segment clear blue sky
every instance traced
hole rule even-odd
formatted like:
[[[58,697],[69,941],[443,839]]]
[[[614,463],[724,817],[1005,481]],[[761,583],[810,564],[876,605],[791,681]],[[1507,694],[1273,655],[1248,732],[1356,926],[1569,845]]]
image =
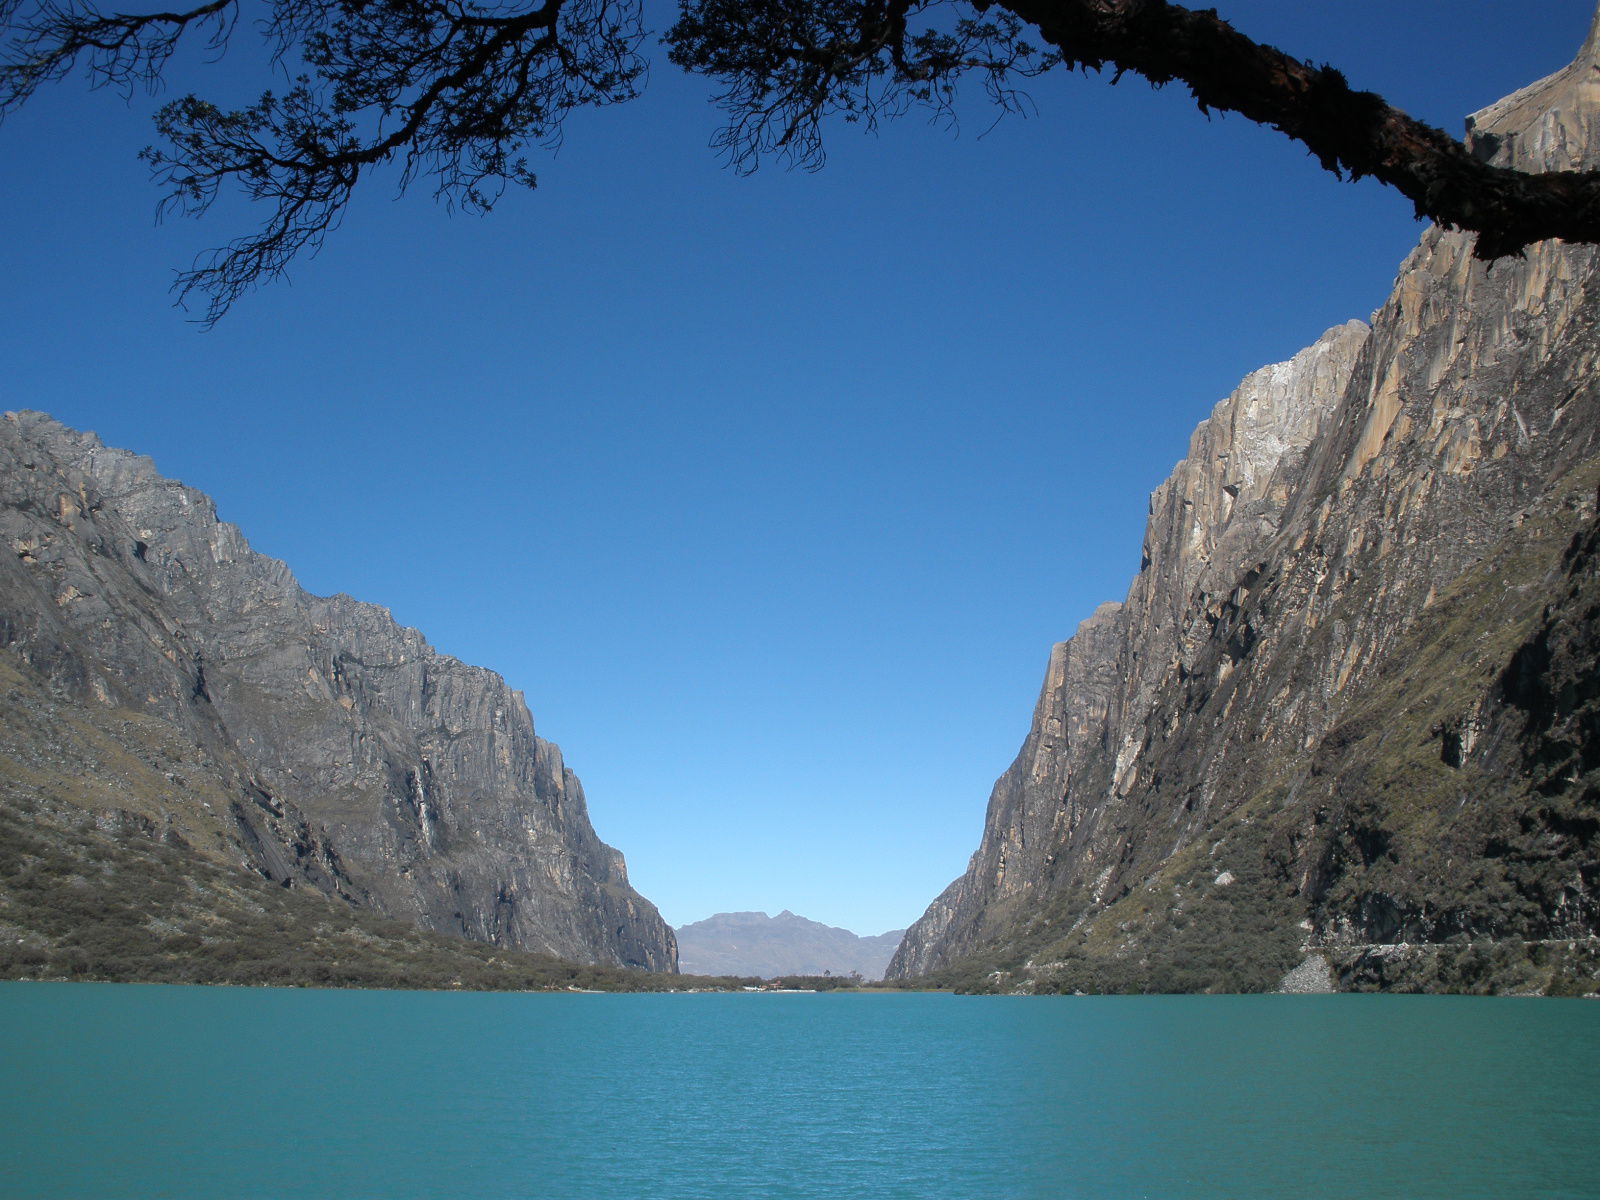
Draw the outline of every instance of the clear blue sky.
[[[575,119],[535,192],[507,198],[491,218],[450,218],[421,191],[397,200],[389,182],[370,187],[324,250],[203,334],[169,303],[170,270],[245,228],[251,213],[223,204],[202,222],[152,220],[157,196],[134,152],[152,139],[147,104],[71,84],[44,95],[0,129],[2,408],[34,407],[153,457],[163,471],[211,494],[258,549],[287,561],[307,588],[381,603],[444,651],[499,671],[526,694],[540,734],[560,743],[586,786],[596,830],[626,854],[634,883],[676,926],[721,910],[789,910],[868,934],[908,924],[962,868],[978,840],[988,790],[1024,738],[1049,649],[1105,599],[1121,599],[1137,566],[1148,495],[1184,453],[1190,429],[1251,369],[1289,356],[1335,322],[1371,314],[1420,230],[1404,199],[1373,184],[1340,184],[1288,141],[1237,118],[1206,119],[1179,90],[1065,74],[1033,87],[1039,115],[996,126],[974,93],[957,137],[911,116],[872,136],[836,128],[826,170],[732,176],[705,146],[717,123],[704,82],[682,77],[659,55],[642,101]],[[1569,62],[1593,12],[1589,1],[1238,0],[1218,5],[1244,32],[1321,62],[1455,133],[1464,114]],[[237,100],[254,85],[224,63],[204,92]]]

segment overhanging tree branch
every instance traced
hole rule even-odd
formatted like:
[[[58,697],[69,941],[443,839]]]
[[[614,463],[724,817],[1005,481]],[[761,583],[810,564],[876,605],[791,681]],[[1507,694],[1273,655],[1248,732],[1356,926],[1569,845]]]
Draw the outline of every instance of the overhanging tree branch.
[[[281,66],[296,73],[286,93],[264,92],[248,107],[228,110],[191,94],[161,107],[155,120],[164,144],[142,152],[167,194],[161,211],[196,215],[210,208],[225,185],[271,207],[262,228],[204,256],[178,277],[179,300],[197,293],[208,298],[203,323],[212,324],[246,291],[281,274],[298,255],[319,248],[370,168],[396,159],[403,191],[422,173],[433,178],[436,199],[470,209],[489,211],[508,184],[534,185],[535,177],[520,153],[528,146],[558,143],[564,118],[573,108],[630,100],[646,65],[637,52],[644,35],[637,0],[272,0],[260,25]],[[0,56],[0,105],[21,103],[41,81],[62,77],[89,54],[88,69],[106,80],[156,79],[186,30],[232,11],[237,0],[222,0],[185,14],[100,14],[82,0],[63,8],[54,0],[0,0],[7,38]],[[219,46],[232,22],[212,39]]]
[[[1004,6],[1039,30],[1068,66],[1137,73],[1157,85],[1181,80],[1203,110],[1233,111],[1304,143],[1327,170],[1355,179],[1369,176],[1395,188],[1412,201],[1418,216],[1479,233],[1474,254],[1486,260],[1517,253],[1529,243],[1555,237],[1582,242],[1600,242],[1600,173],[1571,171],[1531,174],[1488,164],[1461,142],[1391,106],[1375,93],[1352,90],[1339,70],[1314,66],[1242,36],[1212,10],[1193,11],[1156,0],[1007,0]]]
[[[1020,18],[1004,10],[986,15],[973,6],[901,0],[871,2],[700,0],[684,3],[681,18],[666,36],[671,61],[688,70],[715,78],[723,88],[715,98],[731,120],[712,142],[740,172],[752,171],[764,156],[776,154],[789,163],[813,170],[823,164],[822,125],[831,115],[872,128],[883,118],[902,115],[912,104],[927,107],[942,119],[952,119],[958,83],[964,76],[977,75],[988,97],[1004,111],[1018,109],[1025,102],[1014,81],[1040,76],[1060,59],[1029,44]]]
[[[187,11],[138,14],[103,14],[91,6],[50,1],[29,5],[22,0],[0,0],[0,27],[5,31],[5,55],[0,60],[0,119],[31,97],[40,85],[62,81],[81,64],[96,84],[131,91],[136,84],[154,88],[181,39],[196,30],[207,30],[209,46],[218,50],[226,43],[236,18],[236,0],[216,0]]]
[[[178,277],[180,295],[205,294],[209,325],[247,290],[280,274],[297,255],[318,249],[371,167],[397,161],[402,191],[421,174],[432,176],[436,199],[481,211],[491,209],[506,185],[536,182],[521,153],[529,145],[554,146],[572,109],[630,100],[643,73],[641,0],[215,0],[184,11],[103,14],[91,0],[0,0],[0,118],[46,84],[82,69],[98,84],[154,86],[186,36],[220,51],[248,3],[290,86],[234,111],[190,95],[162,107],[156,119],[164,144],[143,154],[168,193],[163,210],[199,214],[226,184],[271,208],[262,228],[211,253]],[[831,117],[870,126],[919,105],[953,122],[958,85],[972,79],[1002,112],[1025,108],[1024,82],[1058,66],[1138,74],[1157,86],[1182,82],[1203,110],[1236,112],[1302,142],[1336,175],[1377,178],[1408,196],[1421,216],[1476,232],[1478,257],[1496,258],[1548,237],[1600,243],[1600,173],[1528,174],[1489,164],[1460,142],[1349,86],[1339,71],[1306,63],[1244,37],[1215,14],[1154,0],[680,0],[679,17],[665,38],[673,63],[716,80],[728,124],[713,141],[742,172],[772,155],[809,168],[822,164],[824,126]]]
[[[1052,65],[1137,74],[1157,86],[1181,81],[1205,111],[1235,112],[1304,143],[1328,171],[1352,179],[1373,176],[1411,199],[1419,216],[1478,233],[1475,254],[1485,260],[1518,253],[1528,243],[1553,237],[1600,243],[1600,173],[1572,171],[1532,174],[1491,165],[1457,140],[1408,116],[1371,92],[1353,90],[1339,71],[1299,60],[1241,34],[1211,10],[1194,11],[1159,0],[975,0],[942,36],[916,24],[967,6],[913,2],[829,3],[824,0],[690,0],[668,38],[675,63],[720,80],[719,103],[731,117],[717,143],[746,171],[764,154],[776,152],[810,166],[821,160],[820,125],[828,115],[871,120],[889,97],[950,107],[960,75],[979,70],[992,97],[1015,103],[1010,80]],[[1021,39],[1029,26],[1049,50],[1035,51]]]

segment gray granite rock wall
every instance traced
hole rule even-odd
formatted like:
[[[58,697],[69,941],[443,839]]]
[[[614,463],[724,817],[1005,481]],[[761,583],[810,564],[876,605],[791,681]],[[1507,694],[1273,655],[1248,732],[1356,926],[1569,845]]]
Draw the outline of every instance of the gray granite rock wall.
[[[1111,907],[1150,890],[1138,911],[1184,901],[1165,887],[1222,843],[1262,796],[1308,807],[1284,824],[1282,922],[1318,939],[1380,940],[1357,913],[1326,908],[1339,891],[1312,861],[1328,839],[1310,767],[1346,718],[1380,685],[1394,691],[1395,655],[1432,606],[1570,481],[1598,453],[1600,257],[1594,248],[1545,243],[1491,267],[1472,258],[1470,237],[1433,228],[1401,268],[1391,297],[1370,321],[1336,327],[1292,360],[1251,374],[1195,431],[1188,456],[1152,496],[1142,567],[1122,605],[1105,605],[1053,652],[1031,729],[1017,760],[996,786],[972,864],[907,932],[890,975],[913,976],[976,956],[999,961],[1091,924]],[[1470,126],[1481,150],[1526,170],[1600,164],[1600,50],[1594,31],[1574,66],[1474,116]],[[1524,778],[1527,759],[1507,754],[1497,767],[1507,781]],[[1491,586],[1527,590],[1553,586],[1547,578],[1506,578]],[[1568,514],[1574,533],[1585,518],[1580,506]],[[1131,936],[1114,953],[1134,953]]]
[[[35,413],[11,413],[0,424],[0,539],[8,550],[0,567],[0,646],[62,699],[95,714],[124,713],[165,725],[193,747],[193,771],[228,800],[225,814],[201,807],[183,787],[137,801],[207,853],[229,855],[289,884],[312,886],[434,930],[579,960],[671,970],[677,962],[672,932],[628,883],[622,856],[595,837],[581,786],[555,746],[537,737],[525,701],[496,674],[435,652],[419,632],[398,626],[383,609],[342,596],[314,597],[300,589],[285,564],[255,553],[205,496],[159,475],[151,462]]]

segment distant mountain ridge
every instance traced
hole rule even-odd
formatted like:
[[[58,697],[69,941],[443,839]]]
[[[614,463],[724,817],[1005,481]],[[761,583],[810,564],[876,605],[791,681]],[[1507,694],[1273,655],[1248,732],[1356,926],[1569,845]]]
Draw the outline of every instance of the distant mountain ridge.
[[[859,975],[865,980],[881,980],[904,931],[896,930],[865,938],[843,928],[827,926],[785,910],[773,918],[762,912],[722,913],[676,929],[680,968],[686,974],[749,976],[767,978],[783,975]]]

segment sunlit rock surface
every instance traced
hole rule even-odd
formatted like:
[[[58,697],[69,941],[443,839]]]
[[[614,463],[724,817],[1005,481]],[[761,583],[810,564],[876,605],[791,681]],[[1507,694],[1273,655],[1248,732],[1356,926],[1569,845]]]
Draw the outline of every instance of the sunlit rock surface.
[[[996,785],[971,865],[907,932],[890,972],[904,978],[965,963],[1000,987],[1270,989],[1311,952],[1338,966],[1341,986],[1501,990],[1594,972],[1600,893],[1595,524],[1599,407],[1596,248],[1549,242],[1491,266],[1472,260],[1470,236],[1432,229],[1402,266],[1392,295],[1370,322],[1338,326],[1292,360],[1251,374],[1195,431],[1188,456],[1152,497],[1142,567],[1122,605],[1106,604],[1052,653],[1032,727],[1016,761]],[[1531,171],[1600,164],[1600,72],[1595,32],[1573,66],[1476,115],[1471,134],[1480,152]]]
[[[419,632],[398,626],[383,609],[342,596],[314,597],[299,587],[285,565],[252,551],[236,527],[218,520],[208,497],[158,474],[151,461],[64,427],[43,414],[22,412],[0,419],[0,655],[9,688],[0,749],[0,790],[84,807],[214,859],[242,864],[286,885],[315,888],[428,929],[577,960],[671,970],[677,961],[672,931],[628,883],[622,855],[595,837],[581,787],[556,746],[537,737],[524,700],[495,673],[434,652]]]

